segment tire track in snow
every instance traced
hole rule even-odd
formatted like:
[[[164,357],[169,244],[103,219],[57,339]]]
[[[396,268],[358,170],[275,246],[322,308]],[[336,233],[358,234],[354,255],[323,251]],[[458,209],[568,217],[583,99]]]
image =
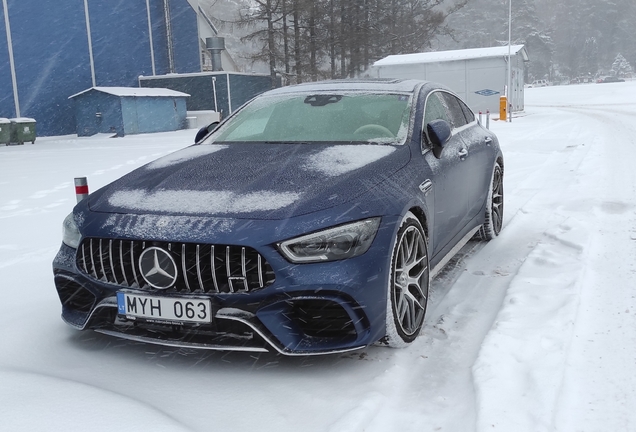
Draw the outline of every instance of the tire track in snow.
[[[503,306],[485,339],[473,368],[477,399],[477,431],[553,431],[556,405],[566,366],[567,350],[570,344],[579,301],[581,282],[584,276],[584,255],[588,249],[588,227],[571,218],[556,228],[548,231],[520,268],[507,291]]]
[[[594,113],[584,108],[558,108],[570,115],[589,117],[581,131],[589,136],[584,157],[571,160],[567,166],[573,177],[570,198],[566,203],[554,206],[556,211],[571,215],[571,219],[556,230],[549,231],[524,264],[508,291],[504,305],[491,332],[487,335],[474,369],[478,395],[478,430],[526,431],[583,430],[589,423],[578,421],[582,416],[578,413],[562,413],[561,406],[571,408],[572,391],[571,364],[575,359],[596,357],[577,354],[572,358],[570,352],[573,341],[577,341],[580,351],[580,341],[572,337],[579,320],[579,303],[589,278],[590,254],[599,248],[590,246],[590,233],[606,225],[601,222],[590,222],[589,212],[598,215],[622,215],[635,207],[625,200],[619,184],[628,184],[634,192],[634,175],[628,166],[630,158],[622,157],[618,167],[615,159],[607,155],[627,155],[619,150],[621,146],[617,141],[628,142],[633,150],[634,137],[628,131],[633,114],[612,110],[619,118],[604,111]],[[604,417],[599,430],[628,430],[623,422],[612,428]],[[609,176],[618,187],[608,187],[604,170],[612,172]],[[575,391],[576,395],[588,395],[589,391]],[[590,404],[586,404],[582,411],[589,413]],[[577,216],[586,222],[576,223]],[[574,385],[588,381],[587,377]],[[571,200],[575,196],[580,196],[579,200]],[[631,174],[625,179],[625,172]]]
[[[604,138],[595,157],[583,169],[588,175],[581,175],[582,189],[587,191],[587,199],[595,205],[584,209],[592,213],[595,224],[591,229],[592,252],[586,264],[587,272],[582,289],[579,308],[567,360],[568,366],[566,370],[555,416],[555,429],[564,431],[579,430],[599,431],[604,430],[635,430],[633,407],[636,403],[636,376],[633,372],[636,355],[636,313],[636,296],[633,291],[636,281],[636,241],[636,173],[632,167],[636,156],[636,129],[633,124],[636,112],[632,105],[631,109],[604,109],[596,111],[581,111]]]
[[[476,430],[478,418],[477,391],[474,387],[472,369],[484,341],[496,320],[511,285],[518,282],[518,273],[526,260],[552,232],[565,222],[572,213],[567,209],[558,209],[559,205],[570,197],[577,186],[576,173],[594,145],[588,132],[579,128],[563,127],[551,140],[543,143],[541,147],[523,147],[512,150],[513,156],[509,162],[506,147],[506,173],[514,172],[515,164],[527,164],[527,154],[540,154],[534,169],[505,183],[506,202],[504,226],[501,236],[487,244],[469,244],[432,283],[431,302],[422,336],[406,351],[393,353],[394,361],[408,371],[405,377],[401,369],[393,371],[393,382],[405,382],[403,391],[385,401],[364,429],[368,431],[383,431],[391,424],[393,430],[436,430],[467,431]],[[423,404],[405,399],[402,394],[418,393]],[[518,134],[508,138],[496,131],[503,143],[519,141]],[[537,138],[529,132],[526,137],[534,144]],[[565,119],[559,124],[566,125],[572,120]]]
[[[342,430],[384,431],[389,430],[412,431],[445,430],[463,432],[475,430],[477,420],[476,395],[473,385],[472,368],[484,339],[493,325],[509,286],[514,280],[518,270],[546,231],[564,221],[568,217],[558,213],[539,213],[534,210],[542,201],[542,194],[535,194],[523,203],[525,209],[509,220],[500,237],[486,244],[469,244],[459,257],[434,280],[427,319],[422,334],[411,347],[403,351],[390,351],[390,361],[395,367],[387,370],[387,381],[398,387],[400,391],[394,392],[376,410],[371,421],[366,420],[357,427]],[[368,350],[371,361],[383,359],[382,351]],[[381,382],[377,382],[376,391],[386,393]],[[362,407],[371,404],[364,398],[358,405]],[[407,395],[418,394],[418,400],[410,400]]]

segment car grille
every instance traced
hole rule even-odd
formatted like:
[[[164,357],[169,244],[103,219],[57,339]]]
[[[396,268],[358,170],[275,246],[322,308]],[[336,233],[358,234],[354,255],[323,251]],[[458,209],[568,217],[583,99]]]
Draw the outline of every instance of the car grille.
[[[155,289],[141,276],[138,261],[144,249],[151,247],[161,248],[171,255],[177,267],[177,276],[175,284],[167,289],[179,292],[232,293],[249,292],[271,285],[275,279],[273,269],[259,253],[250,247],[166,242],[86,238],[82,242],[77,251],[76,260],[78,268],[92,279],[125,287],[145,289]]]

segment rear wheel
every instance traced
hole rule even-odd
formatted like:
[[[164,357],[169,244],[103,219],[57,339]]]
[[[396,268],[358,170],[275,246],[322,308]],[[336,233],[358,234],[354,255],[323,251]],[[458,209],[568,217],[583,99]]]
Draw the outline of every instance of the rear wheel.
[[[498,236],[502,228],[504,204],[503,177],[503,171],[498,162],[494,168],[487,201],[486,215],[486,220],[478,232],[481,239],[487,241],[491,240]]]
[[[392,347],[404,347],[415,340],[421,331],[427,306],[430,279],[427,240],[421,224],[414,214],[408,212],[404,218],[398,231],[392,254],[391,271],[388,290],[385,344]]]

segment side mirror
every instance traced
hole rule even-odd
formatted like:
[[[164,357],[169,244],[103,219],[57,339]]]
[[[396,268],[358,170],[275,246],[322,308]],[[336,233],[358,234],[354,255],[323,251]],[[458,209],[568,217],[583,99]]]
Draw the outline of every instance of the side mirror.
[[[214,122],[206,126],[202,127],[197,133],[195,137],[194,142],[196,143],[200,142],[203,138],[216,129],[220,123],[221,122]]]
[[[427,133],[432,145],[434,154],[437,158],[441,158],[441,153],[444,146],[451,138],[451,129],[450,125],[447,121],[440,119],[435,120],[427,124]]]

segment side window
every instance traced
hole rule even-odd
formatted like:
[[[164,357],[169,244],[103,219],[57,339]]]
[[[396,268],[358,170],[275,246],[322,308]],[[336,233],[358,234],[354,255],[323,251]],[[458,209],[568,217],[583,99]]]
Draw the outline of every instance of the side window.
[[[429,94],[426,101],[423,126],[423,130],[426,141],[429,146],[431,145],[430,139],[429,139],[426,125],[432,121],[440,119],[448,122],[452,126],[452,122],[445,102],[440,91],[436,91]],[[422,144],[424,147],[424,142]]]
[[[426,103],[423,128],[426,130],[426,125],[430,122],[434,120],[441,119],[448,121],[447,122],[451,123],[445,104],[440,95],[440,92],[433,92],[427,97]]]
[[[471,109],[466,105],[463,101],[459,100],[460,105],[464,113],[467,123],[471,123],[475,120],[475,116]]]
[[[461,102],[454,96],[449,93],[441,92],[443,97],[449,110],[450,115],[451,119],[451,124],[453,128],[458,128],[464,126],[467,122],[462,108],[460,104]]]

